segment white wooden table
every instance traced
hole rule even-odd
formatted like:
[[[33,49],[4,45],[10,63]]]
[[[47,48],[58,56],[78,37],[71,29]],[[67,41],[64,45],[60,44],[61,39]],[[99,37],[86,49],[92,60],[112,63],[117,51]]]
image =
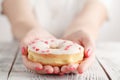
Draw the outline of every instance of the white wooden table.
[[[120,43],[101,43],[97,44],[97,49],[95,53],[96,53],[96,59],[93,65],[85,72],[81,75],[75,74],[70,74],[62,76],[56,75],[41,75],[34,73],[33,73],[26,69],[22,62],[21,55],[20,51],[19,50],[18,44],[16,42],[13,42],[9,43],[0,43],[0,80],[120,80]]]

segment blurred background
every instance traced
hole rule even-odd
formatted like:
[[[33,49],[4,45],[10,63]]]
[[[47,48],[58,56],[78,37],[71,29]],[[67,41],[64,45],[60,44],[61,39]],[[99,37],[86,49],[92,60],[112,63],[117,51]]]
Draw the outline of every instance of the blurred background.
[[[112,4],[111,5],[111,10],[109,11],[110,15],[109,19],[105,24],[103,28],[102,26],[98,39],[99,42],[103,42],[108,41],[106,42],[120,41],[120,8],[119,10],[120,6],[119,3],[120,5],[120,0],[113,0]],[[12,40],[12,34],[11,33],[9,21],[7,19],[4,15],[0,15],[0,42],[8,42]]]

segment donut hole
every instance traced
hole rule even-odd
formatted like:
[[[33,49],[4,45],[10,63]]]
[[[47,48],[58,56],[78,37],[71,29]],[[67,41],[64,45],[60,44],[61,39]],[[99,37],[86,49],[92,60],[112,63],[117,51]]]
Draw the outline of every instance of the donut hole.
[[[62,47],[58,44],[56,45],[50,45],[50,48],[53,49],[60,49]]]
[[[50,46],[51,49],[59,49],[61,47],[57,46]]]

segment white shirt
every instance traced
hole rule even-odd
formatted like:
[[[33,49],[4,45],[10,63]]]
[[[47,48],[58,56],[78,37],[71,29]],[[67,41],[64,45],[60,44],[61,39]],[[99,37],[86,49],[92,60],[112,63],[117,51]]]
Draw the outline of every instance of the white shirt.
[[[87,0],[31,0],[31,4],[32,6],[36,17],[41,26],[44,27],[44,28],[55,36],[57,37],[61,37],[64,32],[64,31],[70,24],[74,17],[76,13],[81,11],[84,6],[84,4],[85,4]],[[111,0],[97,0],[103,3],[106,7],[106,8],[108,11],[109,14],[109,11]],[[1,5],[0,7],[0,11],[2,11]],[[2,0],[0,0],[0,5],[2,2]]]

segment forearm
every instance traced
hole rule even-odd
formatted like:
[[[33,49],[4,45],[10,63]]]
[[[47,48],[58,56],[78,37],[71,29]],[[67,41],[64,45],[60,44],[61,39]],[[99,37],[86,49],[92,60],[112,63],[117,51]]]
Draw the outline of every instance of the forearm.
[[[98,37],[97,36],[97,34],[101,25],[103,24],[107,17],[106,9],[105,9],[104,5],[100,3],[96,0],[89,0],[86,4],[81,12],[74,18],[73,22],[67,30],[66,33],[67,31],[66,35],[68,32],[68,34],[73,32],[77,30],[81,30],[87,33],[93,37],[94,38]]]
[[[38,27],[38,24],[36,20],[32,11],[32,8],[30,4],[29,0],[5,0],[3,4],[3,11],[4,13],[8,18],[10,22],[12,27],[13,35],[19,40],[21,40],[29,31],[30,30],[35,27]]]
[[[29,31],[30,31],[34,28],[37,28],[38,26],[36,23],[32,22],[31,23],[28,19],[28,21],[19,21],[13,25],[12,26],[12,32],[15,38],[20,41],[27,35]]]

